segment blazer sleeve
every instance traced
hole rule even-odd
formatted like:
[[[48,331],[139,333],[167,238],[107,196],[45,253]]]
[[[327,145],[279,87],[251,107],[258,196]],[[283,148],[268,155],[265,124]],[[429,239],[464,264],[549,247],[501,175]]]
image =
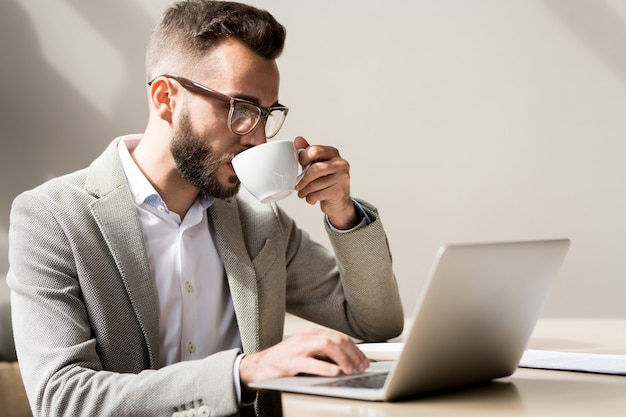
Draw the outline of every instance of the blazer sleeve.
[[[362,340],[373,341],[387,340],[399,335],[403,331],[404,315],[392,264],[392,258],[387,238],[377,210],[367,202],[358,200],[372,222],[368,225],[347,233],[334,233],[324,221],[334,253],[311,241],[305,232],[294,231],[295,225],[290,228],[287,298],[287,309],[291,313],[345,333]],[[287,224],[290,220],[283,219]]]

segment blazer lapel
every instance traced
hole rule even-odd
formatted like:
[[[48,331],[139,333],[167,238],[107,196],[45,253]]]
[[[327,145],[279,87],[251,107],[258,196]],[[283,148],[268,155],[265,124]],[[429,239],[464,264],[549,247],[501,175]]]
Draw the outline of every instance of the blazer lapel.
[[[212,219],[221,252],[234,306],[243,346],[244,352],[255,352],[259,350],[259,320],[258,291],[255,272],[247,250],[245,246],[245,240],[239,219],[237,200],[233,198],[226,200],[217,199],[209,209],[209,213]]]
[[[122,166],[117,153],[117,144],[120,140],[115,140],[100,157],[93,162],[90,168],[90,174],[86,182],[86,188],[100,198],[91,203],[91,209],[95,219],[117,265],[134,310],[145,337],[151,367],[158,368],[159,351],[158,308],[151,272],[135,207],[128,191]]]

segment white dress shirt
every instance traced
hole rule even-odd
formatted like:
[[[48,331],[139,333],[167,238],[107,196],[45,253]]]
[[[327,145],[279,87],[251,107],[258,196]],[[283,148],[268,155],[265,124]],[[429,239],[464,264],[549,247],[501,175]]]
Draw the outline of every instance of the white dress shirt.
[[[139,134],[124,137],[119,146],[120,155],[131,193],[135,200],[155,286],[159,310],[160,364],[164,366],[181,361],[200,359],[219,351],[241,347],[241,341],[235,317],[234,309],[220,254],[206,210],[214,202],[212,198],[196,200],[181,222],[179,215],[169,210],[154,188],[136,165],[130,154],[142,138]]]

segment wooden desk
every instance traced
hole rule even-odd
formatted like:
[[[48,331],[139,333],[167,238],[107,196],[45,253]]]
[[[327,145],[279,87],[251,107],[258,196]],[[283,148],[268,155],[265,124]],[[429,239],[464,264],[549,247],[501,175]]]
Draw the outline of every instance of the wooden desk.
[[[284,417],[319,417],[350,416],[354,417],[453,416],[473,417],[496,416],[586,416],[621,417],[626,416],[626,377],[529,369],[518,369],[512,376],[474,387],[393,403],[376,403],[292,394],[283,394]],[[528,348],[536,349],[577,352],[626,354],[626,319],[540,319]],[[294,334],[309,325],[290,316],[286,322],[285,335]]]

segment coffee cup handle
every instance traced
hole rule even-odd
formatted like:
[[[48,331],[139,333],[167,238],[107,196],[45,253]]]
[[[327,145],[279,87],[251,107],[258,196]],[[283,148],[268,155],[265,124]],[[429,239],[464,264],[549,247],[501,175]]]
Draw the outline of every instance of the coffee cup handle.
[[[302,178],[306,173],[309,168],[310,168],[311,164],[306,165],[308,166],[303,167],[303,168],[300,174],[297,175],[296,180],[296,184],[299,183]],[[297,149],[297,153],[298,155],[306,148],[299,148],[301,149]]]

